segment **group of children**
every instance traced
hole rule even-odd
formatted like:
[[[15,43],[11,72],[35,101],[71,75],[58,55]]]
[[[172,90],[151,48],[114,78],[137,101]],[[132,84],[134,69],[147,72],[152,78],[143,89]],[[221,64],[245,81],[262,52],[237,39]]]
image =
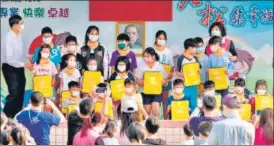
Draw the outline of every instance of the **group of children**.
[[[113,52],[109,63],[108,53],[104,46],[100,44],[98,39],[99,31],[98,27],[94,26],[90,26],[87,30],[85,40],[85,44],[79,51],[76,37],[71,35],[66,38],[63,51],[57,48],[53,43],[53,35],[52,30],[48,27],[42,28],[43,44],[36,49],[34,55],[30,56],[33,63],[33,71],[35,76],[48,75],[52,76],[52,84],[56,97],[55,102],[58,107],[68,108],[69,104],[76,104],[80,102],[81,98],[88,97],[94,98],[97,97],[103,97],[108,88],[112,88],[111,83],[117,80],[124,80],[123,87],[124,91],[117,100],[113,100],[115,112],[119,105],[123,107],[123,102],[127,100],[134,100],[140,108],[142,114],[152,114],[159,117],[161,104],[163,107],[163,114],[165,119],[170,119],[171,103],[177,100],[187,100],[189,103],[189,112],[192,113],[199,104],[199,94],[219,94],[222,98],[229,92],[229,83],[225,89],[215,91],[214,82],[209,80],[209,69],[216,68],[224,68],[228,83],[234,73],[234,66],[235,60],[231,54],[222,47],[222,38],[216,35],[212,36],[209,41],[209,46],[211,50],[211,54],[205,54],[204,44],[203,39],[199,37],[186,39],[184,43],[184,53],[175,59],[173,54],[167,47],[167,35],[165,31],[160,30],[156,33],[154,46],[145,49],[143,53],[143,61],[137,65],[136,56],[129,46],[130,37],[125,33],[119,34],[117,38],[118,48]],[[201,78],[198,85],[185,86],[185,76],[183,68],[185,64],[198,63],[200,68],[198,72]],[[243,103],[249,102],[254,105],[254,99],[250,99],[249,92],[245,87],[245,80],[239,77],[235,82],[234,93]],[[156,93],[148,92],[146,78],[148,78],[147,72],[155,72],[160,73],[160,77],[161,93]],[[100,76],[99,82],[87,92],[83,92],[84,72],[99,72]],[[257,81],[255,94],[266,94],[266,90],[267,86],[265,81]],[[62,93],[69,90],[71,96],[64,101],[60,101]],[[159,91],[156,88],[150,87],[152,90]],[[112,92],[108,95],[112,98]],[[107,74],[111,71],[111,75]],[[95,82],[91,80],[87,82]],[[99,86],[106,86],[104,88]]]

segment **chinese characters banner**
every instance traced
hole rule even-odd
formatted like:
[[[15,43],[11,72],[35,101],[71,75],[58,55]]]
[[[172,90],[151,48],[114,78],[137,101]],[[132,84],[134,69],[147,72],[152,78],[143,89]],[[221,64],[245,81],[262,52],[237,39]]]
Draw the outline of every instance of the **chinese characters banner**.
[[[92,21],[172,21],[172,2],[171,0],[161,1],[152,0],[148,1],[139,0],[131,1],[106,1],[90,0],[89,3],[89,20]]]

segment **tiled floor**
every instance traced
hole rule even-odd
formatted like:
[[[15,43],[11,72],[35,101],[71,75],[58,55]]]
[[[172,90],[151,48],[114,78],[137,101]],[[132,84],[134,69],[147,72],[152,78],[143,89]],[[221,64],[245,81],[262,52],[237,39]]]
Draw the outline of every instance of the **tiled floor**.
[[[162,138],[162,139],[166,140],[168,145],[176,145],[180,143],[182,134],[183,134],[183,127],[186,122],[187,121],[161,121],[161,127],[158,133],[158,137]],[[51,145],[66,145],[67,139],[67,128],[66,124],[64,124],[57,127],[52,127],[51,132],[50,139],[51,141]]]

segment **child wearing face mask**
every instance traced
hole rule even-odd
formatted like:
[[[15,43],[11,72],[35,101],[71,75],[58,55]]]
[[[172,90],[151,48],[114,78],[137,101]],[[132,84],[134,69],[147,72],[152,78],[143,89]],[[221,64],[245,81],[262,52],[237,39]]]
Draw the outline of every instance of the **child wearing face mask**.
[[[90,71],[99,71],[98,68],[97,64],[97,60],[93,57],[92,57],[90,58],[89,58],[86,65],[87,69],[85,70]],[[101,78],[103,78],[101,80],[103,81],[101,81],[103,84],[104,80],[103,75]]]
[[[220,68],[222,67],[226,69],[227,78],[227,82],[229,82],[229,75],[230,75],[234,74],[235,70],[234,68],[234,64],[229,58],[231,57],[231,53],[227,52],[224,48],[221,47],[222,41],[221,37],[217,36],[214,36],[210,38],[209,43],[211,50],[213,53],[209,56],[207,64],[207,68]],[[220,90],[215,91],[222,95],[223,98],[228,92],[228,90],[229,84],[226,89]],[[207,71],[208,73],[208,70]]]
[[[245,80],[243,78],[239,78],[235,80],[234,87],[234,92],[236,96],[238,99],[239,101],[240,99],[241,103],[249,103],[250,93],[251,92],[247,89],[246,89],[245,85],[246,87]]]
[[[108,81],[109,83],[114,80],[122,79],[126,79],[129,78],[133,80],[135,80],[135,78],[133,74],[129,71],[130,69],[130,61],[128,57],[124,56],[119,56],[121,57],[118,57],[114,68],[115,72],[113,72]]]
[[[185,98],[184,95],[183,91],[184,89],[184,81],[181,79],[175,79],[173,83],[173,92],[171,96],[167,99],[166,108],[167,106],[167,113],[165,114],[170,115],[171,115],[171,103],[174,101],[178,101],[189,100]],[[169,116],[169,119],[171,119],[171,116]]]
[[[79,53],[77,53],[77,46],[78,48],[77,38],[75,36],[71,35],[66,38],[65,43],[66,43],[65,45],[66,49],[67,47],[68,53],[63,55],[62,57],[61,66],[61,70],[63,70],[65,68],[66,64],[66,60],[69,54],[72,54],[76,56],[76,67],[79,71],[81,74],[81,76],[85,68],[85,62],[83,56]]]
[[[195,51],[194,51],[197,45],[197,42],[192,38],[190,38],[185,40],[184,45],[185,50],[184,53],[177,58],[175,72],[177,76],[183,79],[184,79],[184,76],[182,68],[183,68],[183,65],[193,63],[198,63],[200,64],[198,59],[195,55]],[[189,105],[191,110],[190,113],[192,113],[196,107],[197,106],[198,88],[197,86],[189,86],[184,88],[184,92],[185,96],[189,101]],[[200,67],[201,69],[201,66]]]
[[[267,83],[265,80],[259,80],[256,82],[255,89],[255,95],[267,95],[267,86],[268,88]],[[250,98],[249,102],[251,105],[252,112],[254,115],[255,111],[255,101],[256,103],[255,98],[255,96],[254,96]]]
[[[137,67],[137,65],[136,56],[134,52],[130,50],[129,44],[130,38],[127,34],[123,33],[120,33],[117,38],[118,46],[117,50],[115,50],[112,54],[111,60],[110,61],[110,65],[112,69],[112,72],[116,71],[115,68],[116,62],[120,56],[123,56],[128,57],[128,58],[130,62],[130,68],[129,70],[134,74]]]
[[[207,66],[208,56],[203,52],[205,51],[203,39],[201,37],[197,37],[193,39],[198,43],[196,44],[198,44],[195,50],[195,55],[198,59],[200,63],[202,68],[201,69],[201,74],[200,72],[201,78],[201,83],[198,88],[199,90],[199,94],[203,93],[204,91],[204,84],[207,80],[207,72],[206,74]]]
[[[76,104],[80,103],[81,98],[80,89],[80,84],[78,82],[72,81],[68,83],[68,85],[70,93],[71,93],[71,96],[63,102],[63,108],[67,108],[70,107],[68,106],[72,104]]]
[[[57,68],[58,70],[60,69],[60,65],[59,65],[61,62],[61,53],[60,49],[59,49],[55,46],[53,42],[53,38],[54,38],[52,29],[48,27],[44,27],[41,32],[43,43],[44,44],[46,44],[50,46],[50,59],[54,64]],[[32,62],[37,62],[39,53],[41,49],[41,46],[37,47],[39,48],[36,48],[33,54],[34,55],[30,55],[30,58],[32,58]]]
[[[66,60],[66,67],[61,71],[59,75],[60,83],[60,90],[61,92],[69,89],[68,87],[68,83],[72,81],[75,81],[79,83],[80,81],[81,75],[78,69],[76,69],[76,59],[75,55],[71,54],[69,54]]]

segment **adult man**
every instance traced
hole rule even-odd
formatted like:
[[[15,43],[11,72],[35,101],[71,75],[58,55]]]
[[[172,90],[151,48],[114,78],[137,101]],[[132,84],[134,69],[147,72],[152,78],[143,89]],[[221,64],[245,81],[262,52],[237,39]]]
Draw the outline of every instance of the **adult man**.
[[[24,28],[24,23],[20,15],[14,15],[9,18],[9,24],[11,29],[5,36],[1,46],[2,50],[1,56],[3,76],[4,76],[6,83],[8,87],[9,94],[6,98],[6,102],[5,106],[3,110],[7,117],[12,118],[22,109],[23,103],[23,99],[25,90],[26,80],[24,71],[24,67],[28,69],[32,69],[32,65],[29,63],[24,63],[24,62],[27,57],[27,51],[23,49],[23,42],[21,32]]]
[[[65,117],[64,116],[55,105],[51,100],[47,99],[45,100],[43,96],[40,92],[33,92],[31,96],[30,102],[31,104],[30,109],[26,109],[24,110],[16,116],[16,119],[21,123],[29,130],[32,137],[34,138],[37,145],[49,145],[50,143],[50,139],[49,137],[50,133],[50,129],[52,125],[56,125],[57,126],[61,123],[65,123],[66,121]],[[49,105],[55,114],[43,111],[43,108],[45,104]],[[42,102],[47,102],[45,103]]]
[[[138,43],[137,41],[139,37],[138,30],[136,26],[132,24],[130,24],[126,26],[125,29],[125,33],[128,34],[129,38],[130,37],[129,47],[132,49],[137,49],[135,50],[142,49],[142,44]]]
[[[246,121],[240,119],[239,112],[240,107],[240,103],[237,97],[232,97],[231,95],[227,95],[223,100],[222,103],[223,113],[226,118],[227,119],[214,123],[210,134],[208,140],[208,144],[211,145],[252,145],[254,144],[255,134],[255,130],[254,126]]]
[[[189,123],[190,127],[193,131],[195,136],[195,144],[199,144],[198,137],[199,137],[199,133],[198,128],[200,123],[204,121],[214,122],[225,119],[225,117],[220,115],[216,112],[216,98],[214,96],[210,95],[203,95],[202,99],[202,107],[200,111],[200,116],[194,117],[190,119]]]

